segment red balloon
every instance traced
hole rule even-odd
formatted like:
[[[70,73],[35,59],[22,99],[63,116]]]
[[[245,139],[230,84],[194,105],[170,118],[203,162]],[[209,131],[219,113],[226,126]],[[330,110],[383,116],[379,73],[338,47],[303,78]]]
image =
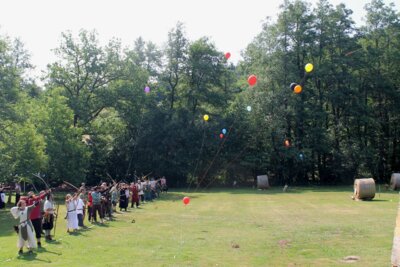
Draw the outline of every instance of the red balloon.
[[[219,136],[222,140],[224,138],[224,134],[221,133]]]
[[[228,59],[231,57],[231,53],[230,52],[226,52],[228,53],[225,53],[225,58]]]
[[[188,197],[184,197],[183,199],[183,203],[186,205],[188,205],[190,201],[190,198]]]
[[[257,77],[254,75],[250,75],[248,78],[248,82],[250,86],[254,86],[257,82]]]

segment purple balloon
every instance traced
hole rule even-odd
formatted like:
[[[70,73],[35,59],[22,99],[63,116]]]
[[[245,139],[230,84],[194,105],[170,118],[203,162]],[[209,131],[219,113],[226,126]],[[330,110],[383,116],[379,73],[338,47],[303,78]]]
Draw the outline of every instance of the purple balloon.
[[[146,86],[144,90],[144,91],[146,94],[150,92],[150,87]]]

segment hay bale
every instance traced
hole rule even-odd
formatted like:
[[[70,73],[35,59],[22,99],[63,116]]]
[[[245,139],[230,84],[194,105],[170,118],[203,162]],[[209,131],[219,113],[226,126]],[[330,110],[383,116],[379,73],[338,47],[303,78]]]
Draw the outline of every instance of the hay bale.
[[[361,200],[372,200],[375,196],[376,189],[375,186],[375,182],[373,178],[364,178],[362,179],[355,179],[354,186],[354,199]]]
[[[393,190],[399,190],[400,188],[400,173],[393,173],[391,176],[390,184],[390,188]]]
[[[257,177],[257,188],[260,189],[267,189],[271,186],[269,186],[268,177],[267,175],[260,175],[258,176]]]

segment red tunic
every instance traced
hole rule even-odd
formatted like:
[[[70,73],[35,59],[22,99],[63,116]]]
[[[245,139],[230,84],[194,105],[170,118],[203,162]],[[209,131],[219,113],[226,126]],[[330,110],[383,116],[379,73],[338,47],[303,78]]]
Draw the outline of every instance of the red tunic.
[[[34,202],[37,202],[43,199],[44,199],[47,194],[45,193],[43,193],[38,196],[33,197],[29,198],[27,196],[23,196],[19,199],[27,201],[26,202],[26,205],[29,206],[34,204]],[[41,218],[41,214],[40,205],[36,205],[38,206],[35,206],[30,214],[30,220],[38,219]]]
[[[88,193],[88,207],[92,207],[93,199],[91,193]]]
[[[132,193],[132,202],[139,202],[139,200],[138,189],[136,185],[134,185],[130,187],[130,189]]]

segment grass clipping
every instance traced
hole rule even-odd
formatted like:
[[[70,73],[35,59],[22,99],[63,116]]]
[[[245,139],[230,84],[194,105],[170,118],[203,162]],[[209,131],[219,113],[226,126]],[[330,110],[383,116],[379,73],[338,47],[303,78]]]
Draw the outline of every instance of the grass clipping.
[[[354,192],[353,199],[358,200],[372,200],[375,196],[376,189],[375,184],[375,182],[373,178],[365,178],[361,179],[355,179],[354,186]]]

